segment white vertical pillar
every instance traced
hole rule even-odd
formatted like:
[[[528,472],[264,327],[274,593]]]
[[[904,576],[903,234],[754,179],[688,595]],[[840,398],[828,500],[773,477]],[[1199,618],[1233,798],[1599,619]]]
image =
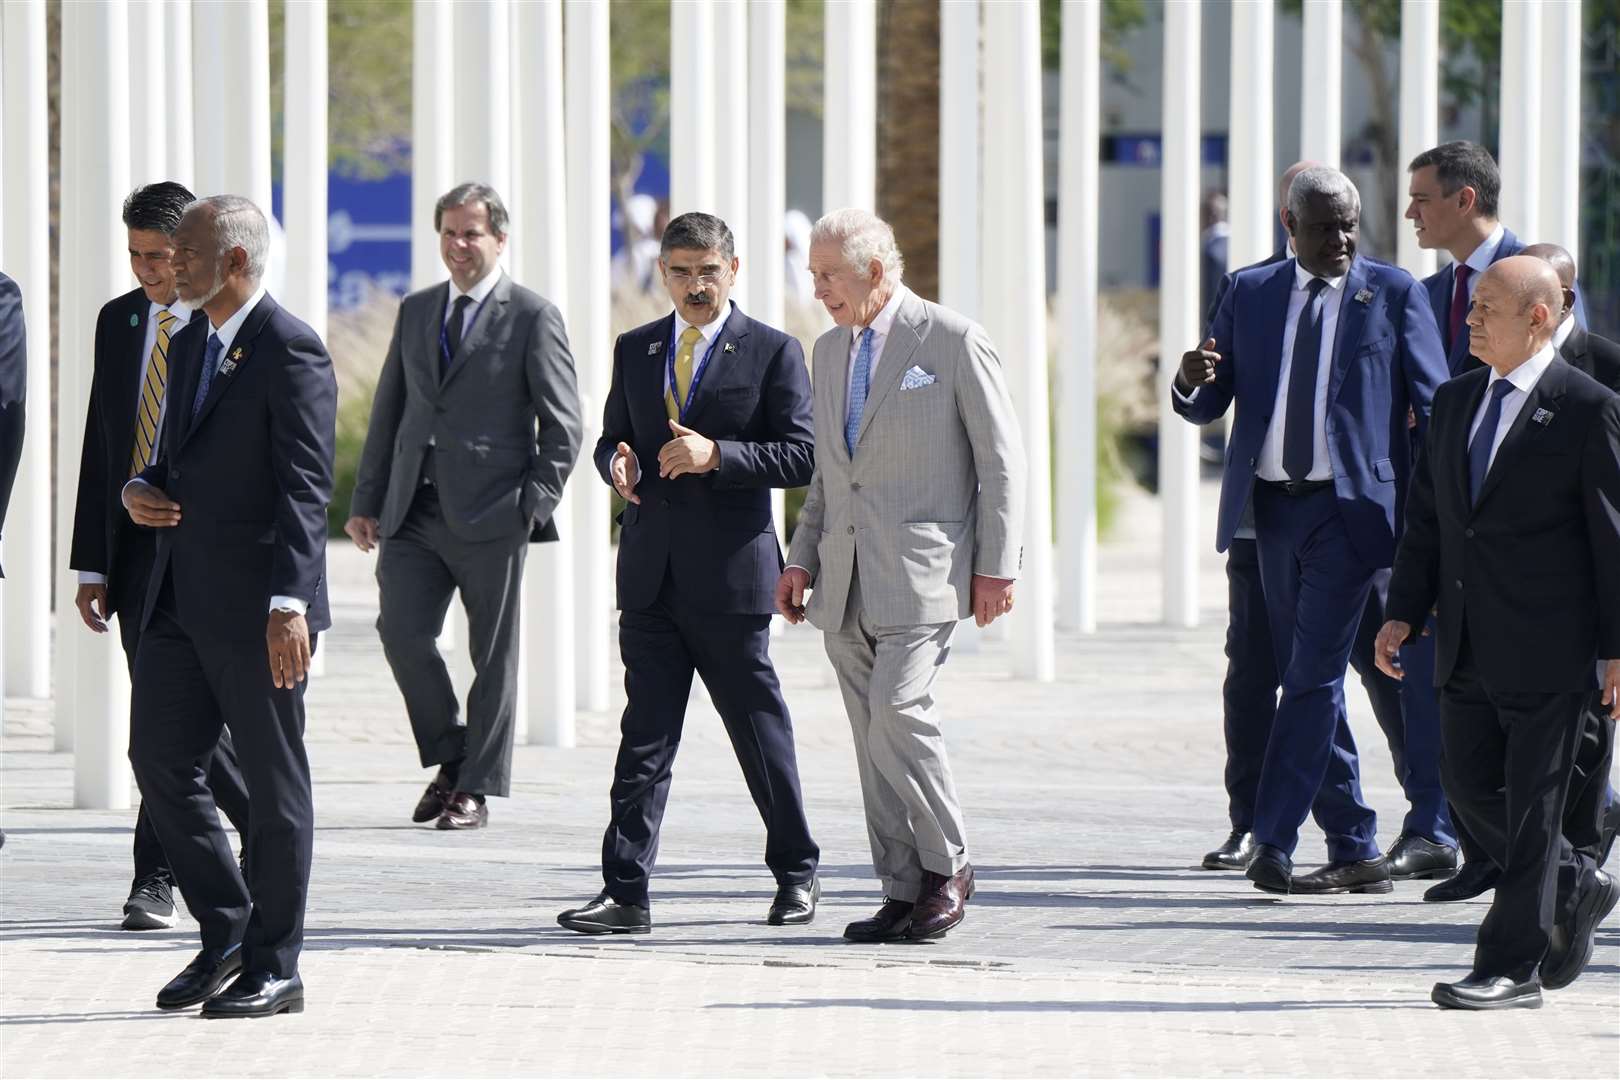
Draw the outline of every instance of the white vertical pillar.
[[[272,206],[271,179],[268,0],[195,0],[193,7],[193,81],[197,155],[196,174],[198,195],[235,194],[251,199],[268,217]]]
[[[1501,170],[1500,218],[1528,242],[1542,239],[1540,182],[1542,146],[1537,136],[1546,122],[1542,68],[1542,22],[1550,5],[1521,0],[1504,0],[1502,7],[1501,77],[1500,100],[1507,105],[1500,110],[1499,151],[1496,156]],[[1560,101],[1557,108],[1567,107]]]
[[[514,229],[524,257],[525,282],[565,312],[569,310],[569,248],[556,238],[567,236],[562,0],[520,4],[515,11],[516,35],[530,61],[516,68],[515,99],[521,114],[515,153],[523,163]],[[521,640],[524,658],[528,742],[553,746],[574,746],[576,693],[573,552],[576,545],[571,526],[571,506],[577,486],[599,483],[588,464],[566,486],[564,500],[552,518],[562,539],[557,543],[530,545],[523,589]],[[588,432],[593,418],[586,417]]]
[[[512,168],[511,143],[511,96],[506,91],[511,82],[511,54],[508,48],[512,29],[510,0],[479,0],[451,6],[456,45],[452,58],[453,111],[450,125],[454,142],[451,185],[466,181],[482,182],[494,188],[502,199],[510,204]]]
[[[92,369],[92,338],[97,311],[106,300],[128,290],[126,245],[119,214],[129,183],[130,137],[127,102],[129,91],[128,10],[123,3],[79,2],[62,6],[62,129],[64,156],[61,225],[62,252],[73,256],[62,269],[61,326],[75,331],[64,335],[59,371],[58,484],[61,492],[76,491],[85,412]],[[59,684],[75,686],[65,705],[59,694],[56,723],[74,725],[74,800],[77,807],[119,809],[130,806],[130,775],[128,763],[128,684],[125,663],[114,633],[98,635],[85,632],[69,603],[59,617]],[[74,500],[66,495],[58,500],[58,536],[70,536]],[[61,595],[72,596],[72,574],[59,558]]]
[[[750,233],[750,196],[749,173],[755,164],[750,148],[749,112],[753,106],[749,99],[751,60],[748,35],[749,5],[746,0],[714,0],[714,54],[725,59],[716,76],[713,131],[725,127],[728,143],[722,153],[717,146],[712,212],[726,221],[740,250]],[[753,285],[758,277],[745,266],[731,293],[738,305],[749,309]]]
[[[1415,157],[1438,144],[1440,45],[1440,0],[1402,0],[1401,13],[1399,89],[1399,159],[1396,172],[1397,194],[1396,205],[1404,209],[1407,204],[1408,178],[1406,167]],[[1402,220],[1396,223],[1398,265],[1419,279],[1434,273],[1436,266],[1435,251],[1420,248],[1411,224]]]
[[[164,178],[195,189],[195,142],[193,82],[193,22],[191,0],[163,0],[165,29],[167,42],[165,77],[169,85],[167,94],[168,110]]]
[[[1062,6],[1059,217],[1060,340],[1057,372],[1062,404],[1059,415],[1059,625],[1089,633],[1096,630],[1097,538],[1096,374],[1100,182],[1100,5],[1084,0],[1066,0]]]
[[[981,317],[979,270],[982,262],[979,248],[981,160],[980,148],[980,0],[940,0],[940,130],[938,271],[940,303],[975,320]]]
[[[1041,99],[1040,10],[1038,0],[1006,0],[985,9],[986,68],[999,74],[985,86],[986,115],[998,118],[985,132],[985,158],[997,165],[985,175],[985,222],[993,223],[983,238],[987,288],[984,323],[1006,367],[1028,461],[1027,500],[1022,569],[1016,587],[1016,603],[1009,619],[1013,674],[1045,682],[1055,678],[1052,563],[1044,221],[1044,150]]]
[[[3,20],[3,152],[3,266],[21,289],[28,338],[27,429],[8,515],[4,551],[8,577],[4,585],[4,666],[0,683],[11,696],[42,698],[50,695],[51,555],[50,447],[51,379],[49,209],[49,167],[47,145],[46,0],[15,0],[0,9]]]
[[[743,274],[748,280],[749,310],[754,317],[780,329],[785,321],[785,289],[783,263],[786,198],[785,4],[755,4],[748,11],[748,83],[743,92],[748,103],[749,161],[741,167],[748,184],[748,230],[738,238],[743,254]],[[777,490],[772,493],[773,518],[777,535],[784,547],[787,542],[784,492]],[[783,624],[773,620],[773,632]]]
[[[453,185],[451,162],[453,153],[451,120],[452,90],[452,63],[455,39],[450,0],[415,0],[413,7],[411,205],[412,210],[411,287],[418,290],[447,277],[433,221],[435,201]]]
[[[824,93],[823,126],[824,141],[822,211],[848,207],[876,210],[876,0],[829,0],[824,5]]]
[[[128,43],[131,81],[128,103],[131,133],[131,187],[167,180],[169,106],[170,88],[176,86],[168,77],[169,48],[166,16],[169,8],[166,0],[130,0],[128,5],[129,35]],[[182,96],[178,89],[173,96]]]
[[[716,151],[715,138],[717,49],[715,39],[715,12],[712,0],[675,0],[670,6],[671,72],[670,101],[670,161],[671,217],[691,211],[713,212],[716,176]]]
[[[1539,7],[1544,49],[1541,80],[1545,100],[1533,126],[1540,128],[1541,148],[1538,156],[1541,165],[1539,230],[1532,235],[1539,240],[1559,244],[1579,260],[1581,106],[1582,8],[1581,0],[1562,0]]]
[[[1164,16],[1160,266],[1159,485],[1163,522],[1163,618],[1169,626],[1196,627],[1198,620],[1198,547],[1203,540],[1198,527],[1198,428],[1176,416],[1171,406],[1171,385],[1181,354],[1197,344],[1200,328],[1198,264],[1200,137],[1200,0],[1184,0],[1164,6]]]
[[[1335,168],[1339,166],[1342,148],[1341,125],[1343,35],[1343,0],[1303,0],[1303,41],[1301,55],[1308,59],[1302,67],[1300,156],[1302,160],[1315,160]],[[1264,107],[1270,109],[1269,99]]]
[[[571,281],[569,331],[578,374],[586,432],[595,431],[606,394],[611,364],[609,247],[610,237],[608,5],[590,0],[568,0],[565,8],[567,160]],[[594,712],[608,708],[611,595],[610,490],[587,474],[574,479],[576,677],[579,706]]]
[[[1251,0],[1231,6],[1228,172],[1228,198],[1230,225],[1227,268],[1234,269],[1265,259],[1273,251],[1276,210],[1276,173],[1273,157],[1273,51],[1275,6],[1273,0]]]

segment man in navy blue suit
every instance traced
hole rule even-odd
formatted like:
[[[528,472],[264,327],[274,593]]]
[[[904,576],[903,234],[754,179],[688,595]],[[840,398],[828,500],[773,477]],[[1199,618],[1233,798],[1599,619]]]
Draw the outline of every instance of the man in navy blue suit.
[[[594,464],[624,501],[617,570],[620,640],[627,696],[603,850],[604,889],[591,903],[559,914],[559,924],[584,934],[650,932],[649,884],[694,673],[702,678],[729,735],[766,831],[765,861],[779,885],[766,919],[772,925],[810,922],[817,905],[819,849],[810,835],[801,796],[791,722],[768,651],[769,622],[783,561],[772,522],[771,489],[806,485],[814,470],[811,390],[801,347],[794,338],[747,317],[728,299],[738,266],[731,230],[717,216],[690,212],[672,220],[661,239],[660,270],[675,312],[620,336]]]
[[[326,511],[333,485],[337,390],[331,362],[317,334],[285,311],[262,289],[269,231],[262,211],[246,199],[226,194],[191,204],[174,234],[173,266],[179,295],[207,315],[177,332],[168,350],[173,404],[166,412],[158,457],[124,487],[123,501],[135,523],[157,529],[155,556],[142,612],[132,696],[130,756],[145,804],[200,932],[203,949],[157,996],[158,1008],[177,1009],[201,1003],[205,1017],[244,1017],[303,1011],[304,991],[298,973],[314,831],[309,765],[303,744],[305,680],[317,633],[331,626],[325,573]],[[230,728],[250,797],[245,881],[221,826],[202,764],[217,745],[223,724]]]
[[[1254,851],[1246,873],[1267,891],[1326,893],[1390,890],[1390,866],[1376,845],[1376,816],[1361,798],[1357,763],[1343,699],[1343,679],[1377,570],[1391,565],[1412,446],[1406,428],[1409,407],[1423,425],[1434,388],[1445,378],[1443,354],[1421,288],[1403,271],[1356,256],[1361,201],[1355,187],[1337,170],[1311,167],[1292,183],[1286,220],[1296,258],[1235,274],[1203,346],[1184,354],[1173,394],[1176,410],[1193,423],[1208,423],[1238,402],[1222,488],[1217,547],[1226,550],[1252,497],[1262,580],[1282,693],[1267,746],[1254,810]],[[1295,879],[1291,864],[1299,827],[1312,809],[1328,838],[1328,865]]]

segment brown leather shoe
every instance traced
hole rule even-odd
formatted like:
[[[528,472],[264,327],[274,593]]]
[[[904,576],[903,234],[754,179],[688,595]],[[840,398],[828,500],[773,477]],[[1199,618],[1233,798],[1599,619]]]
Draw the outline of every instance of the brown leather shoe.
[[[873,917],[850,923],[842,934],[850,942],[871,943],[903,940],[911,923],[914,904],[885,897],[883,905]]]
[[[971,864],[967,864],[954,875],[947,877],[925,871],[922,894],[915,907],[907,936],[914,941],[941,937],[961,922],[965,914],[965,905],[974,893],[974,876]]]
[[[489,818],[487,806],[482,798],[472,793],[456,791],[449,794],[435,827],[441,830],[455,830],[478,829],[486,826]]]
[[[412,821],[416,823],[424,823],[440,816],[444,809],[445,802],[452,793],[452,789],[448,783],[442,767],[427,787],[413,811]]]

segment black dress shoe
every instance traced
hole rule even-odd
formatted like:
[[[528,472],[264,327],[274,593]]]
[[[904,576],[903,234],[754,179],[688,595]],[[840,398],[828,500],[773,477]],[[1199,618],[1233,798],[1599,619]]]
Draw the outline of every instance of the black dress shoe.
[[[847,941],[861,943],[872,943],[902,940],[906,937],[911,924],[914,907],[913,903],[885,897],[883,905],[873,917],[850,923],[845,929],[843,935]]]
[[[445,771],[442,767],[429,784],[413,810],[412,821],[416,823],[424,823],[433,820],[441,815],[453,789]]]
[[[598,895],[591,903],[579,908],[566,910],[558,915],[557,920],[562,927],[584,934],[648,934],[652,927],[649,908],[643,906],[620,904],[605,892]]]
[[[906,936],[912,940],[927,940],[942,937],[964,919],[966,902],[971,899],[975,890],[972,864],[964,864],[963,868],[950,877],[924,871],[923,892],[914,906]]]
[[[435,826],[440,830],[476,830],[488,825],[489,813],[485,797],[479,794],[457,791],[448,795]]]
[[[1293,880],[1292,891],[1297,894],[1321,895],[1351,893],[1389,893],[1393,890],[1388,859],[1381,855],[1373,859],[1330,863]]]
[[[1616,799],[1606,809],[1601,820],[1599,846],[1596,859],[1598,867],[1605,864],[1620,832],[1620,799]]]
[[[1458,850],[1454,847],[1437,843],[1418,834],[1402,834],[1385,855],[1389,864],[1389,877],[1394,880],[1432,879],[1449,877],[1457,870]]]
[[[210,999],[230,976],[240,970],[242,965],[241,945],[237,944],[226,949],[205,948],[173,979],[160,990],[156,999],[158,1009],[173,1010],[187,1008]]]
[[[1495,888],[1500,875],[1500,869],[1488,859],[1465,861],[1454,876],[1428,889],[1423,896],[1423,900],[1429,902],[1457,902],[1471,899]]]
[[[1486,1010],[1514,1008],[1540,1008],[1542,1004],[1541,986],[1534,978],[1521,982],[1505,977],[1491,977],[1471,974],[1463,980],[1453,983],[1436,983],[1431,993],[1431,1000],[1444,1009]]]
[[[1266,844],[1256,844],[1246,868],[1246,875],[1259,890],[1286,895],[1291,891],[1293,883],[1291,858],[1279,848]]]
[[[769,910],[766,922],[770,925],[808,924],[813,920],[821,891],[818,877],[812,877],[811,882],[798,884],[785,884],[780,886]]]
[[[1233,830],[1225,842],[1218,848],[1205,854],[1201,863],[1202,868],[1208,870],[1235,870],[1240,871],[1246,868],[1254,845],[1252,833],[1242,830]]]
[[[241,973],[231,985],[204,1003],[201,1015],[205,1018],[250,1018],[271,1016],[283,1013],[302,1013],[304,1009],[304,987],[298,974],[284,978],[269,972],[248,970]]]
[[[1549,948],[1540,965],[1541,984],[1548,989],[1556,990],[1567,986],[1579,976],[1592,957],[1596,928],[1613,909],[1620,898],[1620,888],[1611,876],[1601,871],[1595,871],[1593,882],[1578,899],[1569,922],[1556,922],[1550,935]]]

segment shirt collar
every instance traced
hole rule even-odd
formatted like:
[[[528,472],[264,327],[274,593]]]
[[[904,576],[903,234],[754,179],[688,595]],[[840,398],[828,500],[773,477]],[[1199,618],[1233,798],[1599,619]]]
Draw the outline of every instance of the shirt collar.
[[[884,338],[888,335],[897,316],[898,309],[908,291],[903,284],[897,284],[892,295],[869,325],[877,338]],[[856,327],[854,331],[854,337],[858,341],[863,328]]]
[[[726,308],[723,314],[713,319],[708,323],[697,327],[705,342],[712,345],[735,309],[734,303],[728,299]],[[674,332],[677,343],[684,331],[692,325],[682,318],[677,309],[674,316],[675,320]]]
[[[1492,263],[1505,235],[1505,228],[1499,221],[1493,231],[1468,257],[1464,262],[1476,275],[1487,269]]]
[[[149,319],[155,322],[162,313],[167,312],[171,314],[183,325],[189,322],[194,310],[192,306],[183,300],[177,298],[172,304],[164,305],[149,301]]]
[[[1556,331],[1552,340],[1552,347],[1560,352],[1575,329],[1576,322],[1575,317],[1571,316],[1562,320]]]
[[[261,284],[246,302],[222,326],[215,328],[210,324],[212,334],[220,339],[222,355],[229,351],[236,337],[249,315],[268,294]]]
[[[497,262],[494,268],[468,290],[464,292],[457,287],[452,279],[450,283],[450,294],[449,298],[451,303],[463,295],[468,296],[473,302],[475,306],[480,305],[490,295],[499,279],[502,272],[501,268]]]
[[[1301,290],[1307,287],[1312,278],[1316,276],[1312,274],[1301,265],[1296,258],[1295,263],[1295,288]],[[1341,275],[1337,277],[1321,279],[1326,283],[1327,287],[1336,290],[1341,287],[1348,275]]]
[[[1556,355],[1553,344],[1549,343],[1505,377],[1516,389],[1528,394],[1544,374]],[[1492,370],[1488,383],[1488,387],[1493,385],[1502,378],[1496,371]]]

